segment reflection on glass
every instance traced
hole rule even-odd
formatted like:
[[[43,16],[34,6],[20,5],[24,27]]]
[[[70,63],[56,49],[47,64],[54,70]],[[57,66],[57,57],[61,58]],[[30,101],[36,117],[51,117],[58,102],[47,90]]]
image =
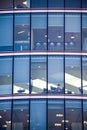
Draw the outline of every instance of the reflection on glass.
[[[80,18],[80,14],[74,14],[68,13],[70,14],[66,14],[65,17],[65,49],[68,50],[72,51],[81,50],[81,37],[80,34],[81,36],[80,29],[81,25],[80,20],[81,22]]]
[[[31,8],[46,8],[47,6],[47,0],[31,0]]]
[[[61,50],[59,51],[63,50],[64,46],[64,42],[62,41],[64,41],[64,37],[63,33],[64,29],[64,25],[63,20],[64,22],[63,14],[57,13],[49,13],[48,16],[48,50],[55,51]]]
[[[64,75],[63,74],[64,72],[63,67],[64,69],[63,64],[64,64],[63,61],[63,57],[61,56],[48,56],[48,93],[54,93],[59,94],[64,93]]]
[[[65,104],[66,102],[66,115],[65,119],[66,117],[65,121],[66,125],[65,124],[66,128],[64,129],[71,130],[82,130],[82,114],[81,101],[79,100],[66,100]]]
[[[82,70],[83,74],[82,72],[83,77],[82,75],[83,81],[82,79],[83,83],[82,81],[83,87],[83,93],[86,94],[87,94],[87,57],[85,56],[83,56],[82,59]]]
[[[87,100],[83,100],[83,118],[84,130],[87,130]]]
[[[79,56],[66,56],[65,59],[65,93],[68,94],[66,93],[71,94],[78,94],[82,93],[82,92],[81,88],[82,90],[81,83],[81,60]]]
[[[30,48],[30,15],[28,14],[15,14],[15,23],[14,27],[15,25],[14,39],[15,40],[14,43],[14,50],[18,50],[23,51],[31,49]]]
[[[13,0],[0,0],[0,9],[9,9],[9,10],[13,8]]]
[[[48,100],[48,130],[64,130],[64,122],[63,124],[64,116],[64,101],[60,99],[61,100]]]
[[[19,9],[30,8],[30,0],[14,0],[14,9]]]
[[[31,19],[32,23],[31,24],[31,50],[40,50],[38,51],[42,50],[40,51],[44,50],[43,51],[47,49],[47,33],[46,29],[47,25],[46,26],[47,20],[46,21],[47,17],[46,14],[42,13],[43,14],[40,13],[38,14],[32,14]]]
[[[13,15],[11,14],[0,14],[0,51],[12,51],[13,41]]]
[[[30,118],[30,130],[46,130],[46,101],[44,100],[31,100],[30,105],[30,115],[31,113]]]
[[[7,101],[3,100],[1,101],[0,102],[0,130],[10,130],[11,126],[11,101],[9,100],[5,100]]]
[[[82,47],[84,48],[82,48],[84,51],[87,50],[87,14],[83,14],[82,17]]]
[[[12,118],[13,116],[12,123],[12,130],[28,130],[29,124],[29,100],[14,100],[13,103],[13,113]]]
[[[64,0],[48,0],[48,8],[64,8]]]
[[[25,93],[28,94],[29,92],[29,57],[27,56],[19,56],[21,57],[15,56],[14,61],[14,84],[13,93],[21,94]]]
[[[12,92],[12,57],[0,57],[0,94],[11,94]]]
[[[82,0],[82,8],[87,8],[87,0]]]
[[[31,93],[42,93],[46,91],[46,57],[44,56],[31,56],[31,85],[30,89]]]
[[[81,8],[81,0],[66,0],[65,3],[65,7],[68,8]],[[83,1],[84,0],[82,0],[82,1]]]

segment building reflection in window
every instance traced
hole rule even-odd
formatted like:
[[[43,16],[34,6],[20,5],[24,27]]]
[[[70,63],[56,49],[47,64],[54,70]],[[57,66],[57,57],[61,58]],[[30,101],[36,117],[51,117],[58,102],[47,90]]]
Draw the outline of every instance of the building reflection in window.
[[[12,118],[13,116],[12,121],[12,130],[28,130],[29,124],[29,100],[14,100],[13,103],[13,111],[12,115],[13,113]]]
[[[29,57],[27,56],[15,56],[14,59],[14,82],[13,93],[16,94],[21,94],[26,93],[24,94],[29,94],[29,71],[30,73],[29,66]]]
[[[64,64],[63,60],[63,56],[48,56],[48,93],[63,94],[64,92],[64,74],[63,76],[64,72],[63,74],[64,70],[63,64]]]
[[[15,25],[14,36],[14,50],[25,51],[30,49],[30,15],[28,14],[15,14],[14,16],[15,20],[15,24],[14,27]]]
[[[65,56],[65,90],[66,94],[81,94],[82,93],[81,88],[82,90],[81,81],[81,61],[80,56]]]
[[[10,130],[11,128],[11,100],[4,100],[0,101],[0,130]]]
[[[41,13],[37,14],[32,14],[31,17],[31,50],[35,50],[42,51],[47,50],[47,29],[46,31],[47,25],[47,17],[45,13]]]
[[[47,71],[46,66],[46,56],[31,56],[31,87],[33,87],[29,89],[31,89],[31,93],[35,94],[36,93],[43,93],[47,90],[46,87],[47,89],[46,84],[46,69]]]
[[[5,94],[11,94],[12,92],[12,57],[0,57],[0,95]]]
[[[56,99],[53,100],[49,99],[48,102],[48,130],[64,130],[64,121],[63,123],[64,119],[64,101],[60,99],[61,100],[54,100]]]
[[[61,121],[64,122],[65,122],[66,129],[65,127],[65,129],[69,130],[67,129],[74,130],[82,130],[82,113],[81,100],[66,100],[65,105],[66,103],[65,109],[66,109],[65,113],[66,113],[65,117],[65,121]]]

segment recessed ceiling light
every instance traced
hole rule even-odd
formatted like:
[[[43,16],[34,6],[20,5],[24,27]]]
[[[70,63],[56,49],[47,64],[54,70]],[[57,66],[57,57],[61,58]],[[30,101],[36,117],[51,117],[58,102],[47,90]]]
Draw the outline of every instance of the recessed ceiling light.
[[[0,116],[0,120],[2,118],[1,114]]]
[[[8,126],[6,125],[1,126],[6,128]]]
[[[23,4],[26,5],[27,5],[27,1],[24,1]]]
[[[58,35],[58,38],[62,38],[62,36],[60,35]]]
[[[72,39],[73,39],[76,37],[74,36],[69,37]]]
[[[61,126],[61,123],[55,123],[54,126]]]
[[[63,117],[63,114],[56,114],[56,117]]]
[[[47,37],[47,34],[45,34],[45,37]]]

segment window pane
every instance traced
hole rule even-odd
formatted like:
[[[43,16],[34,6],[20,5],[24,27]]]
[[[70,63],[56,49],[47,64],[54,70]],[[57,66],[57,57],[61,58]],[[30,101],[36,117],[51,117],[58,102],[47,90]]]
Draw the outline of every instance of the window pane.
[[[83,120],[84,126],[84,130],[87,130],[87,100],[83,100]]]
[[[11,14],[0,14],[0,51],[11,51],[12,50],[13,42],[13,15]]]
[[[64,22],[63,24],[64,20],[64,16],[63,18],[64,15],[63,14],[55,13],[49,13],[48,18],[48,50],[54,51],[63,50],[64,46],[64,32],[63,34],[64,28]]]
[[[66,129],[75,130],[82,130],[82,114],[81,101],[79,100],[66,100],[65,104],[66,102],[66,117],[65,121],[66,125]]]
[[[81,36],[79,35],[81,35],[80,31],[81,25],[80,20],[81,22],[80,18],[80,14],[66,14],[65,17],[65,49],[68,50],[76,51],[77,49],[77,51],[80,50],[81,50]]]
[[[0,94],[11,94],[12,92],[12,57],[0,57]]]
[[[64,6],[64,0],[48,0],[48,7],[51,8],[63,8]]]
[[[32,14],[31,19],[32,23],[31,24],[31,50],[46,50],[47,48],[47,33],[46,29],[47,25],[47,23],[46,25],[47,21],[46,18],[47,20],[46,14],[42,14],[44,13],[40,14],[42,13],[38,14]]]
[[[27,56],[19,56],[21,57],[15,56],[14,61],[14,91],[13,89],[14,93],[19,93],[17,94],[24,93],[29,93],[29,57]]]
[[[87,14],[83,14],[82,17],[82,46],[84,51],[87,50]]]
[[[87,0],[82,0],[82,8],[87,8]]]
[[[31,0],[31,7],[34,8],[46,8],[47,6],[47,0]]]
[[[0,0],[0,9],[12,9],[13,7],[13,0]]]
[[[13,114],[12,118],[13,116],[12,123],[12,130],[28,130],[29,124],[29,100],[14,100],[13,103]]]
[[[15,30],[14,34],[16,36],[14,36],[15,38],[14,41],[15,39],[14,44],[14,49],[17,50],[23,51],[31,49],[30,48],[30,15],[28,14],[15,14],[15,29],[14,32]]]
[[[80,94],[82,92],[81,89],[81,60],[79,56],[66,56],[65,59],[65,89],[66,95],[67,93],[70,94]]]
[[[82,81],[83,85],[83,93],[86,94],[87,94],[87,57],[85,56],[83,56],[82,59],[82,71],[83,69],[82,73],[83,72],[82,74],[83,78],[82,76],[83,79],[83,83]]]
[[[31,93],[41,93],[45,92],[46,88],[46,57],[44,56],[31,56],[31,78],[32,82],[31,87]]]
[[[64,101],[60,99],[61,100],[57,100],[53,99],[55,100],[48,100],[48,130],[64,130],[64,124],[62,122],[64,119]]]
[[[9,100],[3,100],[1,101],[0,102],[0,130],[10,130],[11,126],[11,101]]]
[[[58,94],[59,92],[59,94],[64,93],[64,77],[63,72],[64,74],[64,70],[63,63],[64,65],[63,61],[63,57],[61,56],[48,56],[48,92],[50,93],[54,93]]]
[[[14,8],[17,9],[30,8],[30,0],[14,0]]]
[[[81,8],[81,0],[66,0],[65,3],[65,7],[68,8]]]
[[[39,130],[46,130],[46,101],[44,100],[31,100],[30,105],[30,115],[31,113],[30,118],[30,130],[34,130],[32,129]]]

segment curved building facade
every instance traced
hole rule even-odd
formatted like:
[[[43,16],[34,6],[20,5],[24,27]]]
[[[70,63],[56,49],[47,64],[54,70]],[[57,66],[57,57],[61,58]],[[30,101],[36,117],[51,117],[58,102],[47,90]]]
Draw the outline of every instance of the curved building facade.
[[[64,130],[87,130],[87,1],[85,0],[22,0],[1,0],[0,9],[0,130]]]

